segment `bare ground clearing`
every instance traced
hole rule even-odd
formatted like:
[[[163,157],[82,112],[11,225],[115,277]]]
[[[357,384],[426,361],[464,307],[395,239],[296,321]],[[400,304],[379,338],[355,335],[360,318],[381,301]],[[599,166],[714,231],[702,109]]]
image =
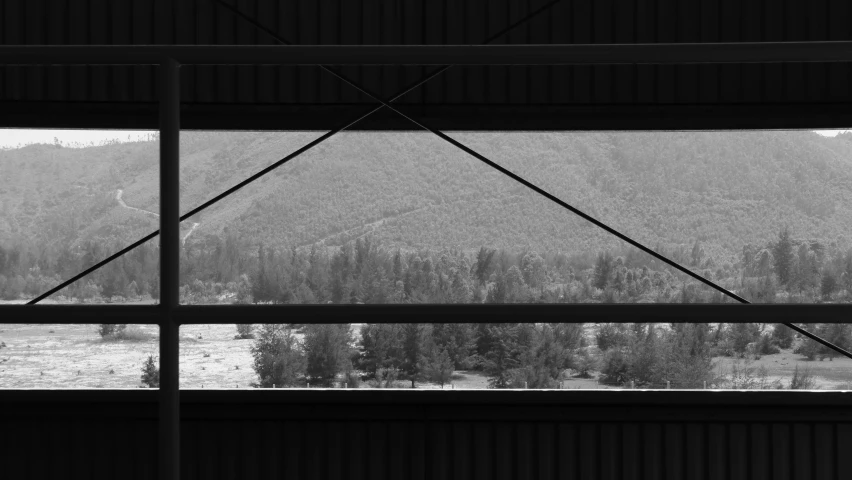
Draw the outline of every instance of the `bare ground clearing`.
[[[129,326],[149,337],[141,341],[104,341],[96,334],[95,325],[46,325],[17,324],[0,326],[0,340],[7,345],[0,348],[0,388],[128,388],[141,387],[140,377],[142,364],[149,354],[158,355],[157,327],[149,325]],[[181,328],[180,370],[182,388],[247,388],[255,381],[250,350],[253,340],[235,340],[235,325],[187,325]],[[810,368],[820,389],[848,389],[852,382],[852,360],[842,358],[820,361],[809,361],[787,350],[775,355],[765,355],[749,364],[754,368],[765,366],[771,379],[780,379],[786,387],[795,367]],[[456,371],[453,377],[453,389],[487,389],[487,377],[476,371]],[[564,389],[607,389],[595,379],[570,378],[563,381]],[[715,358],[719,371],[727,372],[735,360],[730,358]],[[441,386],[417,382],[417,388],[433,389]]]

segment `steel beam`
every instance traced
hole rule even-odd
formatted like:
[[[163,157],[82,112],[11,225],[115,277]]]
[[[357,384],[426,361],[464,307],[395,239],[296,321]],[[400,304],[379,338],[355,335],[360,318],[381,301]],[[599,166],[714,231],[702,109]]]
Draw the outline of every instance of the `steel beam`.
[[[160,308],[161,314],[160,331],[159,478],[163,480],[178,480],[179,474],[179,325],[173,316],[174,310],[179,304],[179,263],[180,241],[179,184],[180,100],[179,63],[172,59],[166,59],[159,67],[160,135],[160,283]]]
[[[197,46],[177,45],[149,46],[127,45],[0,46],[0,64],[13,65],[159,65],[163,58],[171,58],[182,64],[209,65],[587,65],[620,64],[774,63],[783,62],[852,62],[852,41],[827,42],[776,42],[700,43],[526,45],[292,45],[207,45]]]
[[[615,323],[697,322],[708,323],[848,323],[850,306],[845,304],[584,304],[470,304],[302,305],[186,305],[175,307],[169,314],[176,325],[193,324],[233,324],[239,319],[248,323],[291,323],[314,324],[350,323],[419,323],[442,322],[469,323],[536,322],[575,323],[610,322]],[[159,324],[164,310],[154,306],[39,305],[0,306],[0,324],[83,324],[106,323]]]

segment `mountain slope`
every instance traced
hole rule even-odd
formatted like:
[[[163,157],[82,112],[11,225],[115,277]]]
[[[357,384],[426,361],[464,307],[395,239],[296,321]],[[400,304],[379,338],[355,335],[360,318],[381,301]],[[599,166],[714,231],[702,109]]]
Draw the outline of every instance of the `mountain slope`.
[[[701,241],[706,252],[720,260],[736,261],[745,243],[764,243],[774,237],[782,224],[788,224],[796,236],[849,245],[852,226],[852,144],[843,137],[825,138],[811,132],[709,132],[609,133],[540,132],[536,133],[456,133],[452,136],[573,205],[646,244],[672,246]],[[261,242],[281,248],[314,244],[335,245],[366,235],[402,248],[444,248],[476,249],[480,246],[569,252],[594,251],[618,244],[611,236],[531,192],[430,133],[341,133],[190,220],[199,224],[187,241],[193,243],[228,229],[249,244]],[[119,188],[128,206],[156,212],[158,208],[157,142],[141,142],[77,149],[40,145],[0,153],[0,195],[0,242],[31,241],[66,244],[91,238],[130,241],[156,227],[156,218],[121,206],[114,196]],[[181,210],[188,210],[322,134],[315,132],[267,133],[183,133],[181,151]]]

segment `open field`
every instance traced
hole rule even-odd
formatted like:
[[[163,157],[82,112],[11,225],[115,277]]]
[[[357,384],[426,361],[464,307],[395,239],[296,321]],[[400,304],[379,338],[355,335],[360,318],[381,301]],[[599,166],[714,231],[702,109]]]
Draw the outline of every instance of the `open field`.
[[[142,364],[149,354],[158,355],[157,326],[142,325],[128,326],[140,339],[135,341],[104,341],[96,334],[96,325],[41,325],[17,324],[0,326],[0,339],[6,346],[0,348],[0,388],[129,388],[142,387],[140,380]],[[182,388],[247,388],[255,379],[250,351],[252,340],[235,340],[235,325],[188,325],[181,328],[180,370]],[[776,355],[766,355],[748,365],[753,368],[766,367],[770,380],[779,380],[787,387],[795,367],[808,368],[815,376],[818,389],[848,389],[852,382],[852,360],[844,358],[820,361],[808,361],[787,349]],[[456,371],[453,377],[453,389],[487,389],[487,379],[480,371]],[[598,383],[596,379],[571,378],[563,381],[563,389],[591,389],[610,388]],[[718,372],[728,372],[735,359],[715,358]],[[437,385],[418,383],[416,388],[441,388]],[[400,386],[408,386],[409,382],[399,382]]]
[[[792,353],[792,348],[773,355],[765,355],[760,358],[750,362],[749,367],[757,369],[763,366],[768,370],[770,380],[780,380],[786,389],[789,385],[790,380],[797,364],[800,372],[807,367],[814,376],[817,387],[823,390],[849,390],[852,385],[852,359],[841,357],[836,357],[832,360],[826,359],[822,361],[817,360],[807,361],[800,355]],[[724,357],[714,359],[718,368],[723,372],[728,372],[736,359]]]

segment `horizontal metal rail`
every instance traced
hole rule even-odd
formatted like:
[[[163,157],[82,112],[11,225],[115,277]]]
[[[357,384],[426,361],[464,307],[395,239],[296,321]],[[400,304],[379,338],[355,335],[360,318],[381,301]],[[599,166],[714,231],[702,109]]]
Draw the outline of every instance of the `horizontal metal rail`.
[[[524,45],[214,45],[116,45],[0,46],[0,64],[11,65],[158,65],[167,57],[185,65],[529,65],[654,64],[751,63],[806,62],[852,62],[852,41],[828,42],[769,42],[701,43]]]
[[[237,418],[252,416],[251,409],[232,409],[229,405],[307,405],[328,407],[366,405],[373,404],[390,406],[409,405],[435,405],[448,404],[482,406],[595,406],[629,407],[648,406],[706,407],[739,406],[755,409],[754,414],[761,407],[785,407],[789,411],[796,407],[846,407],[845,418],[851,416],[852,392],[835,390],[806,391],[802,390],[708,390],[578,389],[532,389],[526,390],[504,389],[439,390],[423,389],[300,389],[296,388],[260,389],[219,389],[206,387],[202,389],[181,389],[181,401],[183,405],[208,405],[218,408],[216,415]],[[40,413],[47,416],[55,408],[77,408],[74,404],[103,403],[116,403],[118,408],[127,403],[155,404],[158,397],[155,389],[125,389],[81,390],[31,389],[0,390],[5,402],[32,405],[57,405]],[[123,411],[133,418],[155,418],[155,408],[140,412]],[[819,413],[817,409],[798,418]],[[104,414],[93,408],[95,415]],[[712,415],[718,419],[719,410]]]
[[[470,323],[552,322],[557,323],[588,323],[599,322],[622,323],[694,322],[705,323],[849,323],[849,305],[837,304],[753,304],[745,305],[733,304],[469,304],[331,305],[185,305],[172,308],[171,314],[177,324],[232,324],[238,321],[249,323],[289,323],[312,324],[357,323],[428,323],[437,322]],[[167,312],[159,306],[129,305],[125,306],[105,305],[13,305],[0,307],[0,324],[79,324],[112,323],[159,324]]]

